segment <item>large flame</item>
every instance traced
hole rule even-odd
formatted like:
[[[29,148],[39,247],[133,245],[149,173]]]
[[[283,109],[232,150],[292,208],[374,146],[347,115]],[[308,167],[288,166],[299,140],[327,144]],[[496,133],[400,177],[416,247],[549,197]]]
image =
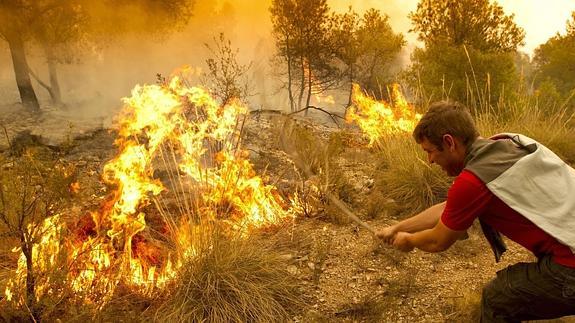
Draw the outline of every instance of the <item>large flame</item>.
[[[393,105],[383,101],[378,101],[368,96],[360,89],[359,85],[355,84],[353,86],[352,100],[353,104],[348,110],[346,114],[346,121],[350,122],[356,122],[369,140],[370,147],[386,135],[407,132],[411,132],[421,117],[407,101],[402,94],[397,84],[393,85],[392,89]]]
[[[71,224],[58,216],[47,219],[43,225],[43,242],[34,247],[35,268],[38,273],[66,267],[65,281],[75,293],[105,303],[119,284],[133,286],[146,294],[161,287],[174,278],[185,260],[201,251],[201,238],[218,223],[229,234],[247,235],[251,230],[279,222],[294,215],[293,208],[288,208],[273,186],[267,185],[255,172],[239,142],[241,123],[245,118],[248,109],[236,102],[221,107],[204,89],[187,86],[175,76],[168,84],[137,86],[133,89],[131,97],[124,99],[125,107],[119,118],[119,136],[115,143],[120,149],[119,155],[104,166],[104,181],[116,189],[98,211],[93,213],[85,220]],[[10,281],[5,292],[7,298],[22,302],[24,297],[15,295],[25,284],[26,259],[22,253],[18,266],[16,278]],[[55,293],[48,280],[38,280],[37,299],[48,293]]]

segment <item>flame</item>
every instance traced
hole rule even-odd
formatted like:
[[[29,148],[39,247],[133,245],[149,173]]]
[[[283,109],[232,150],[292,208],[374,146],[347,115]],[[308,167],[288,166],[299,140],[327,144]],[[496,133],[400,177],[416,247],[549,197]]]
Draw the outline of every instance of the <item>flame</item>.
[[[216,222],[221,223],[228,234],[248,235],[252,230],[278,223],[295,215],[297,204],[290,208],[273,187],[256,174],[246,152],[241,149],[239,122],[245,118],[248,110],[236,101],[221,107],[203,88],[188,87],[177,77],[173,77],[167,84],[136,86],[129,97],[124,99],[125,107],[119,117],[117,145],[120,149],[119,155],[104,165],[103,181],[116,188],[98,211],[90,214],[73,225],[56,216],[46,219],[42,225],[46,233],[42,235],[42,243],[35,245],[35,269],[39,272],[46,272],[59,266],[66,269],[65,279],[68,285],[76,294],[101,303],[106,302],[120,283],[149,294],[173,280],[186,259],[197,256],[201,250],[202,236],[208,234]],[[7,299],[23,302],[23,296],[16,297],[17,286],[25,286],[26,258],[21,254],[15,279],[10,281],[5,291]],[[37,299],[52,292],[49,280],[38,282]],[[168,179],[155,176],[158,171],[164,171]],[[168,195],[176,206],[169,206]]]
[[[76,194],[80,191],[80,186],[79,182],[72,182],[69,187],[70,192]]]
[[[400,91],[398,85],[394,84],[392,88],[393,105],[383,101],[378,101],[370,97],[363,93],[358,85],[354,83],[353,87],[352,100],[353,104],[348,110],[346,114],[346,122],[356,122],[369,140],[369,145],[372,145],[386,135],[413,131],[417,123],[421,118],[421,114],[416,113],[413,107],[406,100]]]
[[[308,60],[304,58],[303,67],[303,71],[304,75],[311,83],[311,97],[316,104],[327,104],[332,106],[335,105],[335,98],[331,95],[324,95],[323,93],[324,91],[319,84],[319,81],[310,69]]]

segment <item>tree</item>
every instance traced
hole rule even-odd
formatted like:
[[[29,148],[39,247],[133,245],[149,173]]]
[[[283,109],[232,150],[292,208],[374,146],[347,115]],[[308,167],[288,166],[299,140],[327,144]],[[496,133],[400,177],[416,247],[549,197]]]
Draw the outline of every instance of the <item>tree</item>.
[[[467,104],[472,107],[481,102],[491,102],[496,101],[502,92],[516,84],[518,77],[513,53],[482,52],[473,48],[449,46],[443,43],[439,43],[424,49],[416,48],[412,55],[413,64],[407,75],[409,84],[414,85],[420,84],[422,92],[433,100],[442,99],[453,99]]]
[[[246,77],[246,73],[252,64],[244,65],[239,64],[237,60],[238,49],[234,50],[231,45],[231,41],[225,37],[223,33],[220,33],[219,37],[214,39],[214,45],[204,44],[213,55],[206,60],[208,67],[208,73],[204,81],[212,94],[221,101],[222,105],[226,105],[234,99],[245,101],[249,95],[249,83]]]
[[[522,44],[525,36],[524,30],[516,25],[513,19],[514,15],[506,16],[500,6],[488,0],[421,0],[415,12],[411,12],[409,16],[413,24],[412,32],[418,32],[418,38],[425,43],[426,47],[439,42],[454,46],[466,45],[484,52],[496,51],[501,52],[511,52],[516,50],[518,46]]]
[[[330,31],[336,57],[344,64],[345,85],[349,87],[348,107],[351,103],[353,83],[357,83],[365,90],[373,93],[389,74],[389,67],[391,62],[399,52],[405,43],[403,35],[394,33],[389,24],[387,16],[381,14],[379,10],[371,8],[361,17],[349,7],[348,12],[341,14],[332,14]]]
[[[294,45],[295,31],[290,19],[290,13],[295,11],[295,3],[292,1],[278,0],[274,0],[270,9],[271,16],[273,27],[273,33],[279,57],[285,57],[287,69],[287,88],[290,105],[290,111],[295,111],[295,103],[293,95],[293,77],[294,73],[293,69],[295,65],[295,54],[293,49]]]
[[[348,12],[341,14],[333,14],[330,20],[331,25],[329,29],[331,41],[334,46],[335,57],[343,63],[345,69],[342,74],[345,78],[346,84],[349,89],[349,93],[347,106],[351,106],[353,83],[357,83],[358,68],[358,64],[361,54],[361,42],[358,31],[361,23],[359,15],[353,11],[350,5]]]
[[[43,53],[45,57],[49,75],[49,84],[45,84],[40,77],[30,70],[30,74],[35,78],[38,83],[48,91],[53,103],[57,105],[62,105],[62,100],[61,93],[57,70],[57,65],[72,62],[74,58],[79,56],[78,53],[83,52],[82,47],[87,45],[87,27],[89,20],[88,13],[77,3],[70,1],[62,1],[51,9],[42,14],[31,24],[30,29],[33,37]]]
[[[516,48],[523,43],[524,31],[513,22],[513,15],[506,16],[500,6],[488,0],[422,0],[415,11],[410,14],[413,25],[412,31],[417,32],[420,40],[424,42],[425,48],[414,51],[412,58],[413,65],[407,73],[408,82],[414,87],[418,87],[429,97],[448,97],[473,105],[479,102],[492,102],[498,99],[502,92],[514,86],[518,79],[514,64]]]
[[[306,106],[309,106],[310,99],[313,92],[321,92],[334,85],[336,79],[335,68],[328,62],[332,59],[333,51],[329,45],[327,36],[328,18],[329,9],[325,0],[273,0],[270,9],[272,19],[273,33],[278,51],[278,56],[285,60],[287,68],[287,86],[291,109],[293,111],[301,109],[304,96],[307,92]],[[300,89],[294,89],[294,85],[298,85]],[[294,90],[298,91],[294,96]]]
[[[102,44],[109,43],[112,38],[132,33],[142,33],[161,37],[186,24],[191,14],[194,0],[157,1],[153,0],[92,1],[82,0],[0,0],[0,37],[8,42],[13,62],[16,79],[22,102],[27,107],[38,110],[39,104],[30,80],[31,71],[27,61],[25,49],[34,44],[39,45],[46,57],[50,75],[50,86],[43,82],[36,76],[39,83],[49,91],[53,100],[57,103],[61,99],[56,68],[57,64],[70,61],[78,56],[80,47],[95,43]]]
[[[392,63],[406,43],[402,34],[398,34],[394,33],[389,23],[389,16],[381,14],[379,10],[371,9],[364,14],[362,20],[362,24],[358,32],[358,37],[360,41],[362,56],[360,57],[359,64],[360,77],[358,82],[364,90],[374,93],[379,89],[382,84],[388,82],[391,75],[391,70]]]
[[[39,110],[39,105],[37,97],[32,86],[29,74],[29,69],[24,44],[30,35],[26,31],[29,24],[33,17],[31,4],[24,0],[0,0],[0,35],[8,44],[12,60],[17,85],[22,103],[24,106],[33,110]]]
[[[536,48],[534,58],[534,62],[536,66],[536,85],[540,88],[545,84],[544,88],[554,87],[563,97],[569,95],[575,88],[575,12],[573,12],[571,20],[567,22],[566,33],[565,35],[556,34],[545,43]]]

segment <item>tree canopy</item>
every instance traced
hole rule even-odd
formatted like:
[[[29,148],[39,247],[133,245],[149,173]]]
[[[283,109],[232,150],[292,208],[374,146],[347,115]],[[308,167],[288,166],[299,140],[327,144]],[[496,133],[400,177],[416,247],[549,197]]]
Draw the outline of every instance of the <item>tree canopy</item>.
[[[534,58],[534,62],[536,66],[536,84],[540,87],[543,83],[547,83],[547,87],[552,86],[563,96],[567,95],[575,89],[575,12],[573,12],[571,20],[567,22],[566,31],[566,35],[560,35],[559,33],[552,37],[545,43],[536,48]]]
[[[519,45],[523,44],[525,34],[524,30],[516,25],[513,19],[514,15],[505,15],[501,6],[488,0],[421,0],[418,5],[416,11],[409,14],[413,24],[413,31],[418,33],[418,38],[428,46],[439,42],[457,46],[466,45],[482,51],[495,51],[504,52],[515,51]]]
[[[391,75],[390,66],[405,44],[404,35],[394,33],[390,25],[388,16],[373,8],[366,11],[361,18],[350,6],[349,11],[342,14],[334,14],[331,19],[330,37],[333,44],[335,56],[344,64],[344,77],[350,89],[350,96],[348,106],[351,102],[352,83],[357,83],[365,90],[372,93],[377,93],[382,86],[389,81]]]
[[[412,86],[418,88],[432,99],[449,98],[473,105],[479,102],[490,102],[497,101],[502,93],[516,85],[519,79],[515,64],[517,47],[523,43],[525,32],[513,22],[513,15],[506,16],[498,4],[489,0],[421,0],[415,12],[409,14],[413,24],[413,31],[417,32],[420,40],[424,42],[425,48],[416,50],[412,56],[413,65],[407,73],[407,79]]]

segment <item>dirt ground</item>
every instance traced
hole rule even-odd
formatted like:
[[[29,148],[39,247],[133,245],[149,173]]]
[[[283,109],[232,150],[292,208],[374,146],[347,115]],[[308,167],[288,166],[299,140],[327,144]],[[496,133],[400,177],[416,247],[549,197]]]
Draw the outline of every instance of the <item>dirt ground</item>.
[[[518,245],[508,242],[509,249],[500,263],[495,263],[493,256],[479,229],[474,227],[470,230],[468,239],[459,242],[446,252],[433,254],[417,251],[402,253],[380,245],[367,230],[345,220],[333,221],[329,214],[338,210],[327,209],[312,216],[297,218],[293,225],[276,234],[275,243],[279,243],[285,255],[287,270],[302,282],[309,306],[293,318],[298,322],[465,322],[472,318],[477,307],[482,286],[494,276],[496,271],[519,261],[530,261],[534,258]],[[81,190],[74,208],[78,213],[97,208],[107,193],[105,185],[101,181],[103,165],[117,153],[113,143],[115,135],[110,129],[111,116],[70,116],[56,109],[47,111],[40,116],[24,112],[19,105],[3,106],[1,121],[10,139],[27,130],[39,137],[40,144],[66,148],[63,158],[77,165]],[[258,171],[264,171],[283,193],[296,186],[297,179],[286,175],[292,166],[282,159],[274,139],[278,119],[273,116],[260,115],[249,119],[246,125],[244,146]],[[374,152],[358,146],[345,147],[337,162],[350,186],[350,195],[353,199],[349,204],[353,211],[376,230],[399,220],[396,213],[384,210],[372,219],[367,218],[367,204],[373,185],[373,177],[376,157]],[[321,138],[326,138],[330,132],[339,131],[336,127],[303,120]],[[6,136],[1,136],[0,149],[7,149]],[[554,322],[575,322],[575,318],[562,318]]]

